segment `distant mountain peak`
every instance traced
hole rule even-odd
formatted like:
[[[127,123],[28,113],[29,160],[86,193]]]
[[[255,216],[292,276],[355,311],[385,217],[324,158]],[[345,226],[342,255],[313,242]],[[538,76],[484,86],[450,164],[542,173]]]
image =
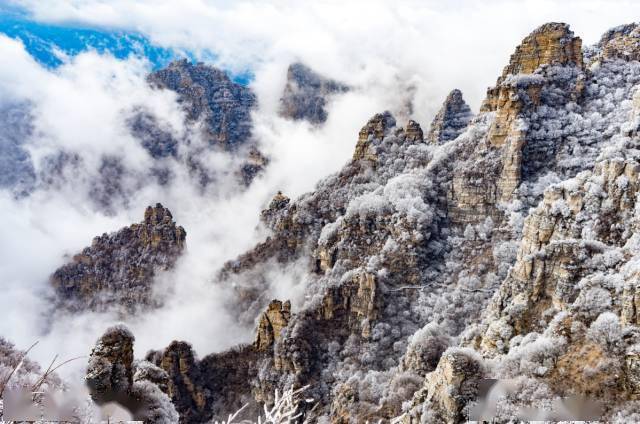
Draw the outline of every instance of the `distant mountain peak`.
[[[201,120],[206,123],[205,134],[210,144],[217,145],[226,149],[234,149],[247,142],[251,137],[252,124],[250,115],[251,111],[256,105],[256,96],[249,88],[233,82],[225,72],[215,67],[201,63],[194,64],[184,59],[172,62],[165,68],[152,73],[148,78],[150,83],[156,87],[169,89],[178,93],[180,101],[183,105],[188,118],[193,121]]]
[[[287,80],[283,94],[280,103],[280,115],[295,120],[306,120],[313,124],[321,124],[326,121],[327,117],[326,105],[331,96],[348,91],[350,87],[337,81],[326,78],[317,73],[306,65],[299,62],[290,65],[287,72]]]
[[[131,314],[141,308],[157,306],[151,295],[154,278],[158,271],[165,271],[172,268],[185,247],[186,233],[183,227],[176,225],[170,211],[159,203],[146,208],[142,222],[123,228],[116,232],[93,238],[93,243],[74,256],[72,261],[56,270],[52,276],[51,281],[60,303],[70,310],[89,310],[102,311],[110,309],[117,309]]]

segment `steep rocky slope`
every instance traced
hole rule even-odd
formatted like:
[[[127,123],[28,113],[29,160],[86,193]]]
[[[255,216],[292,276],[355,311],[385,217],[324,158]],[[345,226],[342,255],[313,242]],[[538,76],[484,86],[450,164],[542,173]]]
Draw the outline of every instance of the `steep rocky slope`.
[[[91,246],[74,255],[71,262],[56,270],[51,277],[51,283],[55,290],[59,306],[72,311],[87,310],[102,311],[115,308],[131,313],[138,310],[158,305],[160,300],[152,296],[154,278],[158,272],[171,269],[185,247],[186,232],[182,227],[176,225],[169,210],[158,204],[146,209],[143,221],[110,234],[104,234],[94,239]]]
[[[447,97],[443,105],[432,122],[429,132],[428,137],[429,142],[439,144],[455,139],[464,131],[473,117],[471,110],[464,100],[461,91],[455,88]]]
[[[252,136],[252,111],[257,107],[255,94],[246,86],[233,82],[226,73],[214,67],[200,63],[196,65],[184,60],[173,62],[166,67],[148,75],[147,82],[154,90],[168,90],[176,93],[176,99],[184,112],[184,128],[176,128],[142,105],[136,105],[121,111],[123,119],[123,137],[129,137],[132,144],[131,150],[86,156],[82,149],[72,150],[66,146],[54,147],[31,157],[30,148],[42,134],[33,134],[34,118],[31,110],[37,106],[29,102],[15,103],[0,102],[0,150],[3,154],[0,160],[0,189],[8,189],[17,197],[26,196],[38,189],[49,190],[70,187],[89,198],[97,210],[111,214],[123,206],[129,206],[136,193],[152,184],[164,186],[175,181],[178,174],[186,173],[191,184],[202,189],[213,186],[221,179],[237,181],[239,189],[250,184],[253,179],[264,170],[269,160],[258,150],[257,142]],[[211,154],[226,154],[228,167],[220,166],[220,160],[211,160]],[[148,160],[138,160],[133,165],[129,157],[132,153],[149,155]],[[136,143],[145,150],[136,153]]]
[[[165,68],[149,75],[148,80],[155,87],[169,89],[179,94],[178,100],[183,105],[189,120],[203,122],[207,140],[210,144],[219,145],[231,150],[250,140],[252,127],[250,113],[256,102],[256,98],[249,88],[233,82],[224,72],[218,69],[201,63],[193,64],[186,60],[175,61]]]
[[[307,393],[314,403],[299,406],[311,421],[342,423],[398,419],[402,422],[464,422],[470,414],[487,419],[590,419],[604,417],[614,422],[634,422],[640,417],[638,299],[638,205],[640,95],[636,95],[640,77],[636,25],[615,28],[583,53],[581,42],[564,23],[549,23],[538,28],[522,41],[487,96],[479,114],[471,119],[455,91],[433,124],[442,136],[451,99],[468,124],[454,118],[456,136],[433,143],[414,120],[401,127],[388,111],[373,116],[360,131],[352,160],[336,173],[320,181],[313,191],[293,200],[278,192],[262,214],[262,223],[271,236],[229,263],[220,271],[219,284],[232,284],[237,293],[237,319],[257,326],[256,343],[198,359],[187,342],[174,342],[164,350],[147,354],[147,360],[168,374],[167,391],[183,423],[199,423],[231,412],[248,402],[253,414],[260,403],[272,403],[276,388],[309,386]],[[266,274],[275,267],[285,272],[303,268],[304,298],[273,300]],[[485,398],[487,379],[501,379],[502,398]],[[576,402],[593,408],[575,408]]]
[[[302,63],[294,63],[289,66],[287,73],[287,79],[283,94],[280,100],[280,115],[295,120],[306,120],[313,124],[321,124],[326,121],[327,117],[326,105],[332,96],[348,91],[349,87],[336,81],[325,78],[318,74]]]

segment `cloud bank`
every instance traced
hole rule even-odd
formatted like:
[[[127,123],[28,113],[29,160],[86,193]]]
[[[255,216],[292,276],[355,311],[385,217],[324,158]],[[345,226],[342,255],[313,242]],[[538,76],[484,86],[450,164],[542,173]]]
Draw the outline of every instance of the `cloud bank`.
[[[87,185],[103,155],[120,155],[129,169],[145,172],[152,160],[125,126],[128,113],[139,106],[152,111],[174,134],[184,134],[183,115],[172,92],[151,90],[144,81],[151,65],[138,57],[121,60],[91,52],[78,55],[56,70],[46,69],[33,60],[19,42],[0,35],[0,98],[3,104],[28,104],[34,129],[23,145],[35,160],[62,149],[81,156],[83,166],[63,184],[36,190],[31,196],[17,199],[7,192],[0,192],[0,238],[0,307],[4,312],[0,333],[22,347],[42,339],[35,358],[46,363],[55,353],[68,357],[87,354],[90,344],[117,318],[110,316],[84,316],[48,323],[43,321],[48,276],[71,255],[90,243],[92,237],[141,220],[146,206],[160,201],[171,210],[177,223],[187,230],[187,251],[175,270],[161,277],[160,286],[172,289],[175,295],[164,308],[128,321],[137,338],[137,356],[149,349],[165,347],[173,338],[191,341],[200,355],[250,340],[251,334],[224,311],[229,301],[228,287],[214,284],[215,271],[227,260],[249,248],[262,236],[256,230],[260,210],[279,189],[292,198],[312,189],[317,180],[337,170],[351,157],[359,129],[373,113],[391,109],[403,120],[412,115],[427,130],[429,121],[451,88],[460,88],[476,112],[488,86],[493,84],[516,44],[536,26],[547,21],[567,21],[587,44],[595,42],[605,30],[640,14],[640,4],[628,1],[499,1],[411,2],[301,2],[277,1],[267,2],[143,1],[53,0],[46,2],[26,0],[13,2],[27,9],[35,20],[138,31],[160,46],[190,51],[236,73],[250,68],[256,76],[250,85],[257,95],[259,108],[254,115],[254,135],[271,161],[266,173],[244,192],[227,180],[203,192],[196,187],[181,168],[172,169],[178,177],[168,186],[125,182],[133,200],[110,214],[95,209],[87,198]],[[322,128],[314,128],[303,122],[291,122],[276,116],[278,100],[285,82],[286,66],[298,59],[323,74],[358,88],[329,104],[329,119]],[[299,293],[297,274],[282,275],[276,269],[268,277],[278,298]],[[222,153],[205,158],[213,166],[230,169],[234,158]]]

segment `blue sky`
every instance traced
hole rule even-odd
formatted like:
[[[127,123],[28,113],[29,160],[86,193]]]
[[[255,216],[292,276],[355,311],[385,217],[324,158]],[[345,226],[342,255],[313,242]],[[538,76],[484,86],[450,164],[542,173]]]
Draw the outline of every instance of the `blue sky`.
[[[108,53],[119,59],[124,59],[132,55],[146,58],[150,62],[152,69],[158,69],[167,65],[171,60],[187,57],[194,61],[194,57],[189,51],[178,51],[153,44],[147,37],[136,32],[85,27],[71,24],[53,24],[38,22],[32,19],[23,11],[14,7],[5,6],[0,4],[0,33],[21,40],[29,54],[45,67],[54,68],[64,63],[65,55],[70,57],[91,49],[101,53]],[[239,74],[230,75],[234,81],[246,85],[251,81],[252,75],[250,70]],[[215,53],[207,55],[215,60]]]

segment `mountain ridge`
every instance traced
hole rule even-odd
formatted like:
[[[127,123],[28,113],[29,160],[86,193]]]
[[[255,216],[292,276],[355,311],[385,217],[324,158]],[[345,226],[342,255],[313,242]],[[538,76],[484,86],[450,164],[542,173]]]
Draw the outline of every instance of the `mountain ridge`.
[[[585,49],[567,24],[551,22],[538,27],[517,46],[477,114],[473,115],[457,90],[451,92],[427,133],[412,119],[402,126],[389,111],[373,115],[358,133],[352,158],[339,170],[318,182],[315,189],[292,200],[279,191],[261,213],[260,231],[268,235],[254,247],[227,262],[213,279],[232,288],[236,300],[229,308],[236,321],[256,327],[254,343],[198,358],[189,342],[178,341],[146,355],[144,369],[163,380],[145,383],[171,401],[165,414],[186,423],[202,423],[230,414],[247,404],[247,416],[258,416],[263,405],[273,405],[278,389],[305,387],[310,403],[299,403],[299,411],[312,422],[346,423],[384,420],[408,424],[466,422],[472,413],[502,421],[526,419],[588,419],[582,411],[557,409],[570,399],[597,404],[594,415],[613,422],[630,422],[640,417],[639,238],[640,208],[636,201],[640,184],[640,47],[637,23],[610,29],[595,46]],[[122,329],[110,330],[98,341],[90,363],[89,379],[126,370],[124,392],[136,393],[133,335]],[[304,299],[274,299],[264,276],[273,268],[284,270],[295,265],[303,268]],[[485,402],[484,384],[491,378],[505,384],[505,395],[493,407]],[[103,347],[115,341],[114,352]]]

